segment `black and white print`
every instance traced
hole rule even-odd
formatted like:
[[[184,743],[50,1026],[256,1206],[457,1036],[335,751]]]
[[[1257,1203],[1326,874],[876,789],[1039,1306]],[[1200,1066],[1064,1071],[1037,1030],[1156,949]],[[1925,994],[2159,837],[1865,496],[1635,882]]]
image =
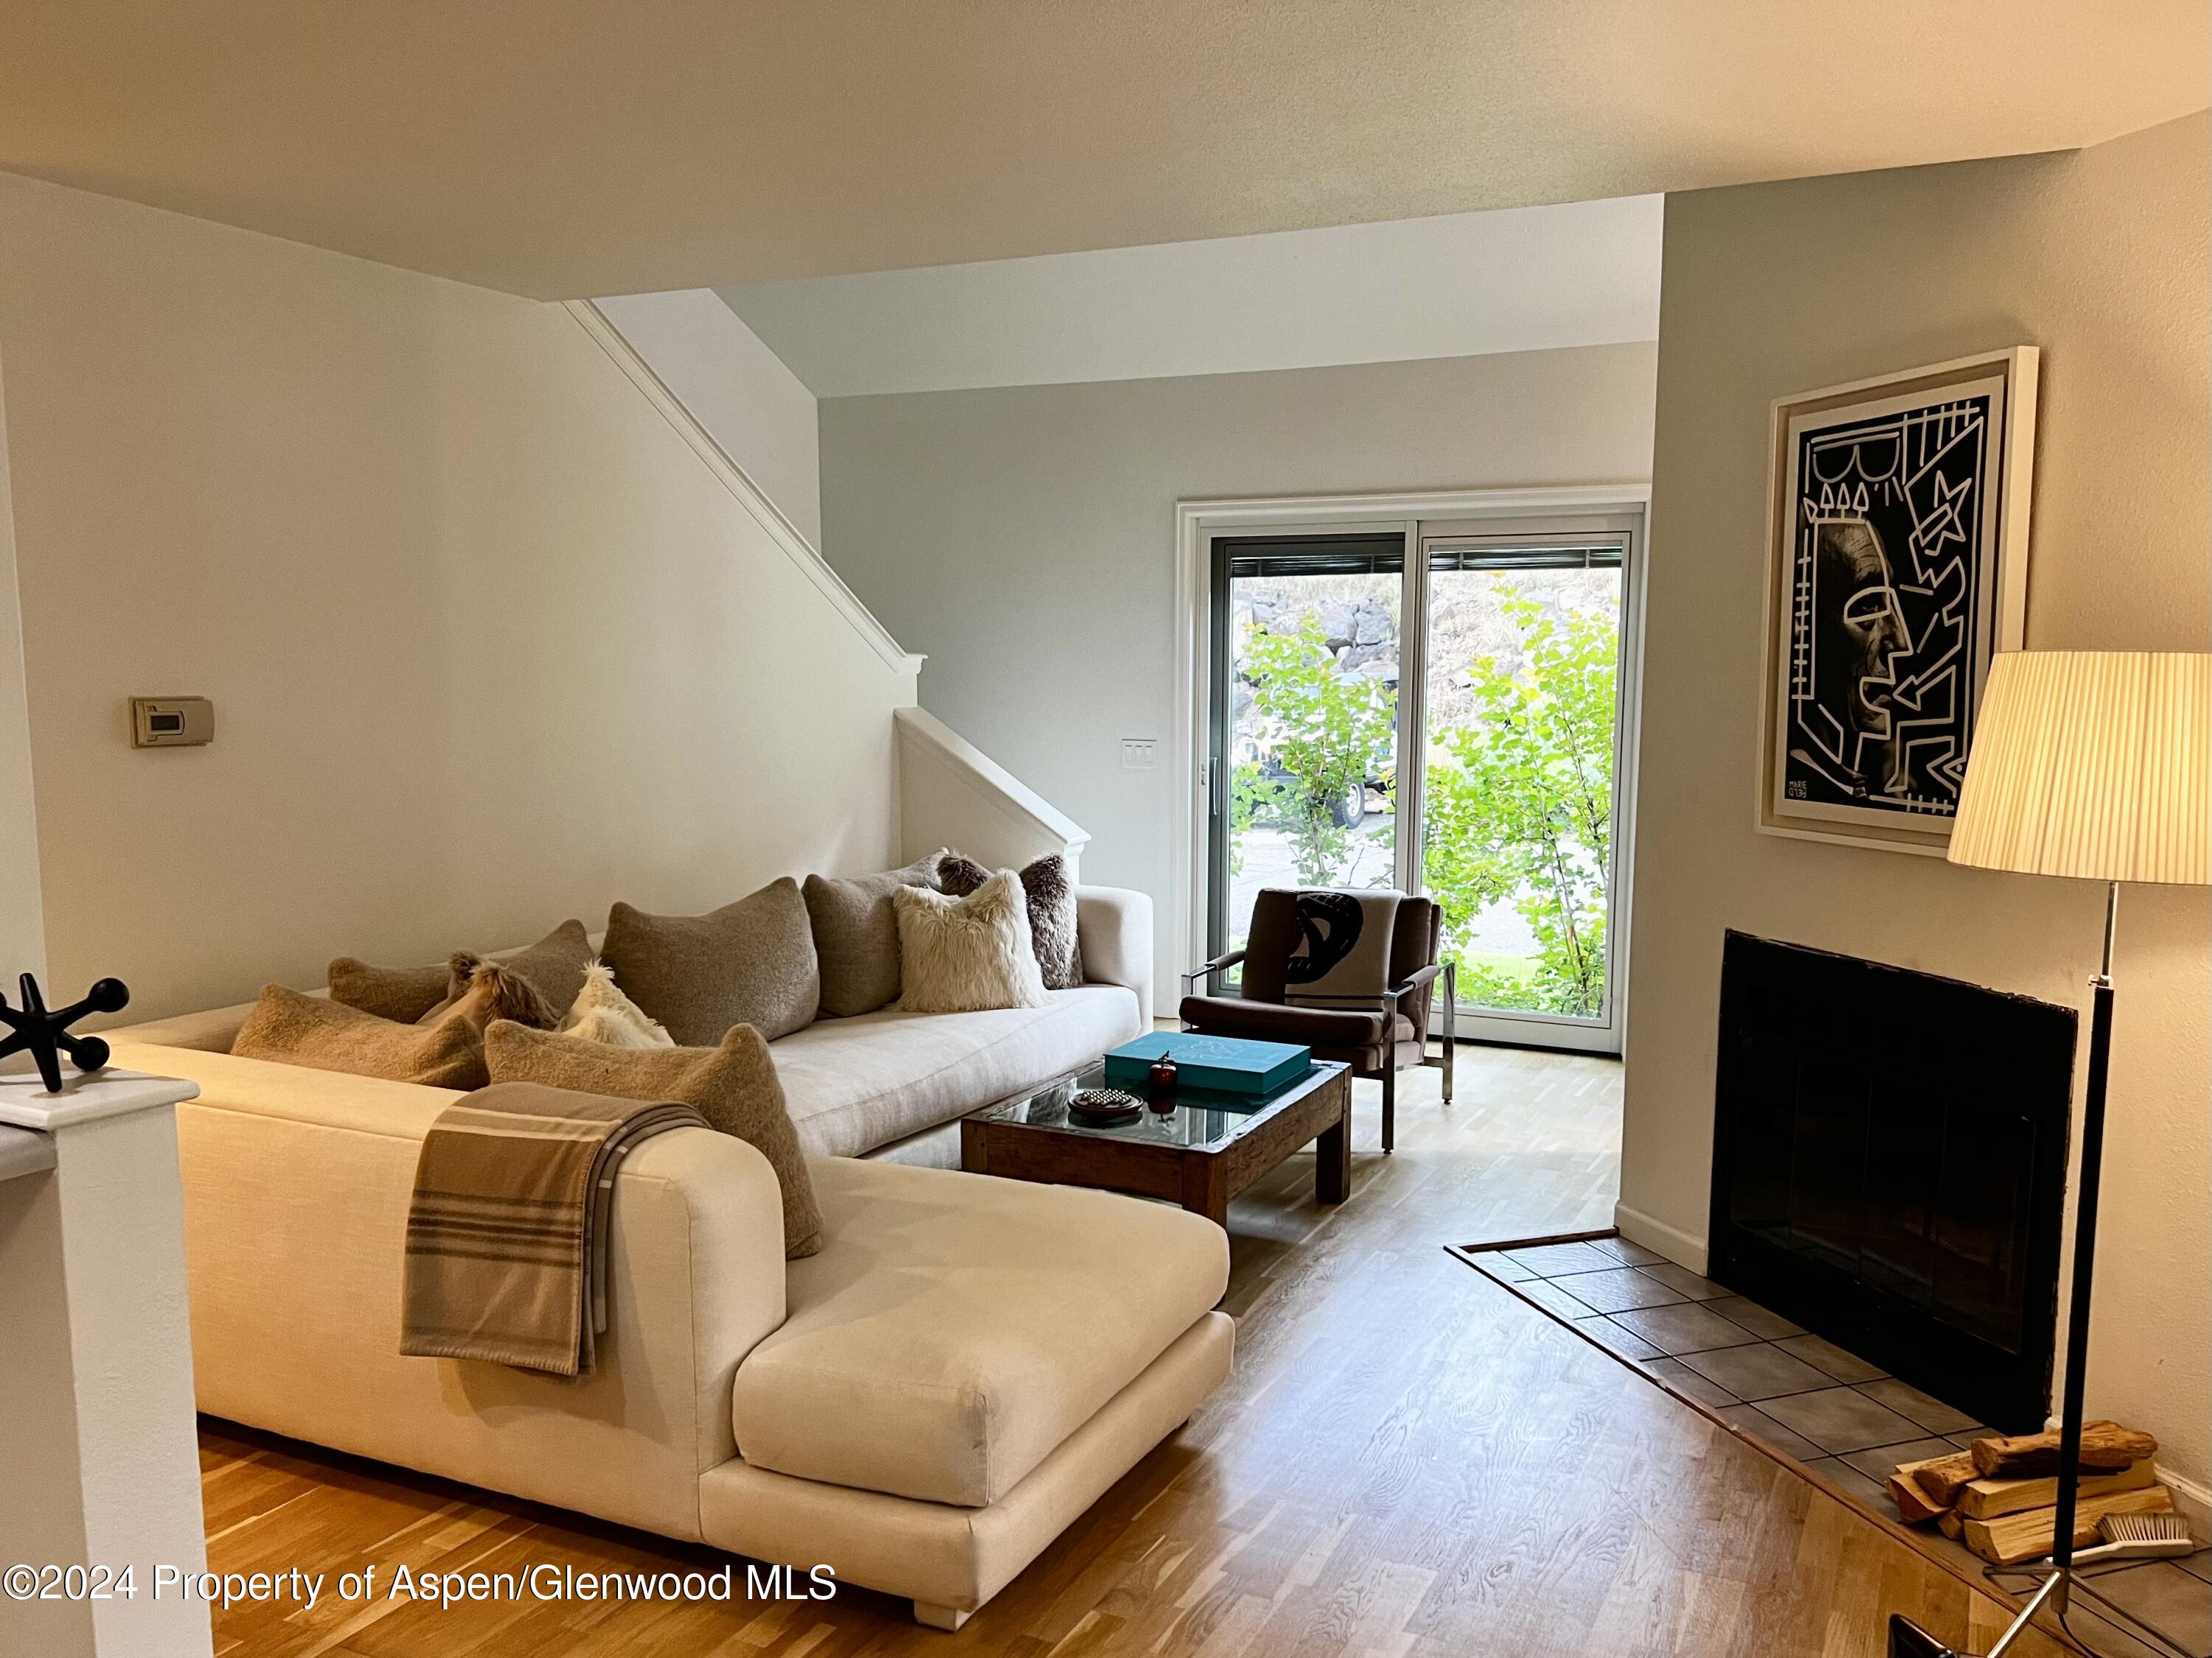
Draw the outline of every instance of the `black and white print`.
[[[1851,826],[1875,823],[1940,837],[1956,812],[1978,694],[1992,649],[2017,647],[2015,601],[2024,547],[2007,547],[2002,512],[2008,453],[2008,376],[1984,366],[1977,374],[1918,393],[1864,398],[1789,417],[1777,592],[1781,603],[1768,754],[1769,823],[1792,820],[1848,834]]]

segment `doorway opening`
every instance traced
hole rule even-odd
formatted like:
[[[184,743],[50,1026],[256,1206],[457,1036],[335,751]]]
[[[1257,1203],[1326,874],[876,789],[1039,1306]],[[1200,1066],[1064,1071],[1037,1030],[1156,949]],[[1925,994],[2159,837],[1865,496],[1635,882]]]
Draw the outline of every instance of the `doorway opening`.
[[[1443,955],[1456,964],[1458,1029],[1473,1040],[1618,1054],[1622,1034],[1625,835],[1632,779],[1634,650],[1640,513],[1614,511],[1306,528],[1296,533],[1218,529],[1207,534],[1204,948],[1209,959],[1243,944],[1255,894],[1267,886],[1394,888],[1436,898],[1444,912]]]

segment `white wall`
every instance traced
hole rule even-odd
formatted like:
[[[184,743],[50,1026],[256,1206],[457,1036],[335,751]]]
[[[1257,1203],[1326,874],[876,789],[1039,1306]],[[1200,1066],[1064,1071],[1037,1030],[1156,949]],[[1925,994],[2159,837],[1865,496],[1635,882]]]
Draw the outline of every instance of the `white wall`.
[[[1625,1225],[1701,1249],[1706,1236],[1721,936],[1729,926],[1935,972],[2080,1007],[2099,952],[2102,893],[2094,885],[1974,872],[1920,857],[1761,836],[1752,829],[1761,670],[1768,408],[1778,396],[2023,342],[2043,349],[2027,641],[2031,647],[2203,650],[2212,642],[2212,434],[2206,117],[2194,117],[2075,154],[1747,187],[1668,198],[1660,349],[1622,1186]],[[2209,1222],[2212,905],[2203,890],[2130,888],[2122,896],[2116,1042],[2088,1407],[2157,1432],[2166,1463],[2200,1482],[2212,1468],[2206,1400],[2212,1396],[2212,1222]]]
[[[46,960],[41,889],[36,834],[29,723],[23,664],[11,490],[7,452],[6,362],[0,355],[0,987],[13,998],[16,975],[27,970],[45,977]]]
[[[1662,197],[1646,196],[750,285],[718,290],[804,381],[823,397],[1237,373],[1654,340],[1657,325]]]
[[[48,948],[58,994],[110,973],[132,984],[136,1017],[240,1000],[268,978],[313,984],[335,953],[402,963],[535,937],[569,914],[595,921],[616,897],[664,911],[706,908],[787,872],[885,867],[896,836],[891,710],[912,701],[913,663],[851,623],[796,557],[570,311],[45,184],[0,175],[0,334]],[[125,739],[131,694],[212,695],[218,736],[207,749],[134,751]]]
[[[1173,769],[1121,770],[1117,742],[1124,736],[1158,738],[1163,756],[1176,727],[1174,506],[1178,498],[1427,487],[1539,485],[1639,480],[1649,469],[1655,349],[1627,344],[1275,373],[827,399],[822,406],[825,548],[831,561],[908,648],[927,653],[922,704],[1091,832],[1084,878],[1147,891],[1161,916],[1176,914],[1170,884],[1179,823]],[[1158,931],[1158,983],[1189,965],[1164,926]]]
[[[602,299],[594,303],[729,456],[813,546],[820,547],[821,526],[817,410],[815,395],[712,289],[697,288]]]

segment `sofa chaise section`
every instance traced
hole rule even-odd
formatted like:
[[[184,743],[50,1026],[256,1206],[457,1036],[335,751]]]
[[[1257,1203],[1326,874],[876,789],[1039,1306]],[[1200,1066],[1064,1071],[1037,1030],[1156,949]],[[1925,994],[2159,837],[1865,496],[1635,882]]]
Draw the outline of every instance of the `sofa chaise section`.
[[[811,1163],[825,1226],[821,1253],[788,1263],[786,1321],[755,1346],[736,1376],[732,1413],[738,1453],[750,1466],[801,1478],[973,1509],[999,1501],[1215,1306],[1227,1288],[1226,1235],[1182,1210],[1103,1193],[843,1158]]]
[[[240,1008],[110,1032],[118,1066],[191,1078],[202,1094],[177,1109],[198,1402],[204,1412],[326,1446],[772,1562],[832,1567],[844,1579],[910,1599],[924,1622],[956,1629],[1189,1414],[1228,1374],[1234,1327],[1215,1307],[1226,1284],[1226,1239],[1200,1218],[1103,1193],[1008,1182],[878,1157],[810,1160],[827,1228],[820,1254],[787,1263],[775,1175],[750,1145],[700,1128],[649,1139],[622,1163],[612,1211],[608,1328],[592,1374],[570,1381],[499,1366],[399,1355],[406,1221],[422,1141],[456,1092],[229,1055]],[[806,1139],[870,1149],[872,1135],[957,1114],[1078,1064],[1139,1029],[1149,993],[1149,914],[1141,897],[1085,906],[1085,966],[1095,975],[1123,951],[1134,986],[1091,982],[1028,1011],[826,1020],[771,1047]]]
[[[1230,1372],[1234,1324],[1215,1308],[1228,1282],[1226,1236],[1199,1216],[1112,1194],[834,1157],[811,1163],[826,1230],[820,1254],[790,1264],[787,1319],[738,1367],[732,1412],[738,1456],[701,1476],[701,1525],[706,1541],[736,1553],[776,1561],[834,1563],[842,1576],[912,1600],[922,1622],[955,1629],[1196,1409]]]

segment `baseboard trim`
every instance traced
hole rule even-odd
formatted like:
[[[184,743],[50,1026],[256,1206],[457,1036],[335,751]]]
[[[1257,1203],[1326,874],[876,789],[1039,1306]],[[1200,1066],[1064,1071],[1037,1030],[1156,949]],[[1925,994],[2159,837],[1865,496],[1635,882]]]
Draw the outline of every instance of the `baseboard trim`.
[[[1677,1264],[1701,1275],[1706,1272],[1709,1258],[1706,1240],[1695,1236],[1618,1200],[1614,1208],[1614,1225],[1620,1235],[1631,1242],[1656,1251]]]
[[[2177,1474],[2161,1466],[2156,1468],[2156,1478],[2171,1490],[2177,1508],[2189,1522],[2193,1533],[2200,1542],[2212,1539],[2212,1489],[2202,1483]]]

